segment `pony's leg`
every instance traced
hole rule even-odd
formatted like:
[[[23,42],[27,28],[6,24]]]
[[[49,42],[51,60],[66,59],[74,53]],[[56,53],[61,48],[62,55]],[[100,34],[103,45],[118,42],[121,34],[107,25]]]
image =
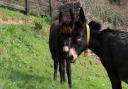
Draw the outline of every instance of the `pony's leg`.
[[[63,73],[63,82],[67,81],[66,80],[65,75],[65,60],[63,60],[62,63],[63,68],[62,73],[63,71],[62,75]]]
[[[60,77],[60,81],[62,85],[63,83],[63,65],[62,60],[59,60],[59,67]]]
[[[110,72],[108,72],[108,75],[112,85],[112,89],[122,89],[121,85],[121,81],[118,76],[114,73]]]
[[[69,88],[72,89],[72,81],[71,76],[72,72],[71,74],[72,71],[71,68],[71,64],[69,60],[70,59],[66,59],[66,63],[67,63],[66,67],[68,79]]]
[[[57,76],[58,66],[58,61],[55,61],[54,59],[54,80],[57,80]]]
[[[107,72],[109,78],[111,82],[112,88],[113,89],[122,89],[121,85],[121,81],[117,73],[117,70],[115,69],[117,69],[115,65],[114,64],[113,60],[112,59],[108,57],[107,59],[107,57],[103,57],[101,60],[101,62],[105,68]]]
[[[63,60],[60,60],[60,71],[61,83],[62,85],[64,83],[66,79],[65,78],[65,60],[61,59]]]

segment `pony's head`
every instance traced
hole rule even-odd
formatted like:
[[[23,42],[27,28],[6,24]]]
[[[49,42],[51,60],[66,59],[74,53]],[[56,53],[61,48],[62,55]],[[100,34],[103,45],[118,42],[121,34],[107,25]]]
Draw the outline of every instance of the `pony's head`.
[[[91,30],[92,30],[96,31],[100,29],[100,24],[96,23],[98,22],[92,21],[88,24],[87,25],[87,20],[86,20],[83,8],[81,7],[79,11],[78,17],[76,18],[75,19],[72,11],[70,8],[70,14],[71,20],[64,20],[63,14],[64,13],[60,12],[59,17],[60,31],[60,35],[58,39],[59,39],[58,42],[59,40],[60,54],[61,52],[64,56],[64,58],[67,58],[71,60],[71,62],[75,62],[75,60],[78,56],[79,55],[85,50],[89,47],[90,41],[90,36]]]

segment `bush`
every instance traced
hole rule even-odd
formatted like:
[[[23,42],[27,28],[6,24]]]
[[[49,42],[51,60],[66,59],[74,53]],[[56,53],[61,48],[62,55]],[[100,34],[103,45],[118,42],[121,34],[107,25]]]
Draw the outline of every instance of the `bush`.
[[[40,18],[36,18],[34,21],[34,24],[35,30],[40,31],[41,29],[45,29],[47,26],[47,24],[48,26],[51,22],[50,18],[46,17],[48,18],[44,18],[38,17]]]
[[[39,31],[40,30],[43,28],[43,22],[41,18],[37,18],[39,19],[35,19],[34,22],[35,29]]]

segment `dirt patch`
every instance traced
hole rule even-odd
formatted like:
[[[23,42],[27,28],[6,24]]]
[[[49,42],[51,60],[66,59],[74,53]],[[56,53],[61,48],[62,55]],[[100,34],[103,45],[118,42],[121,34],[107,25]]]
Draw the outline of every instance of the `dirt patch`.
[[[32,21],[28,20],[26,20],[18,18],[11,17],[11,18],[4,17],[0,17],[0,24],[28,24],[28,25],[32,24]]]

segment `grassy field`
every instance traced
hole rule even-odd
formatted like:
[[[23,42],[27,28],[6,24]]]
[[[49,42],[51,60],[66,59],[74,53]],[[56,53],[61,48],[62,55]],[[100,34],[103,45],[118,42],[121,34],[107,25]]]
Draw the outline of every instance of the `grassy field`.
[[[13,17],[14,18],[18,18],[22,21],[22,18],[29,20],[31,20],[32,24],[11,24],[13,23],[8,24],[4,24],[0,25],[0,89],[68,89],[68,85],[67,82],[63,85],[61,87],[59,80],[59,73],[58,75],[58,79],[57,81],[53,81],[53,62],[49,51],[48,42],[49,22],[46,18],[43,18],[31,16],[26,16],[19,12],[13,11],[7,10],[9,9],[3,10],[6,8],[0,8],[0,16],[3,17],[3,16],[9,18]],[[72,70],[73,89],[111,89],[111,85],[104,68],[103,67],[97,57],[93,56],[89,56],[85,57],[81,55],[76,62],[76,63],[72,64]],[[35,23],[34,25],[35,20],[36,22],[40,21],[42,26],[40,30],[35,29],[36,25]],[[128,86],[125,84],[123,84],[123,89],[128,89]]]

